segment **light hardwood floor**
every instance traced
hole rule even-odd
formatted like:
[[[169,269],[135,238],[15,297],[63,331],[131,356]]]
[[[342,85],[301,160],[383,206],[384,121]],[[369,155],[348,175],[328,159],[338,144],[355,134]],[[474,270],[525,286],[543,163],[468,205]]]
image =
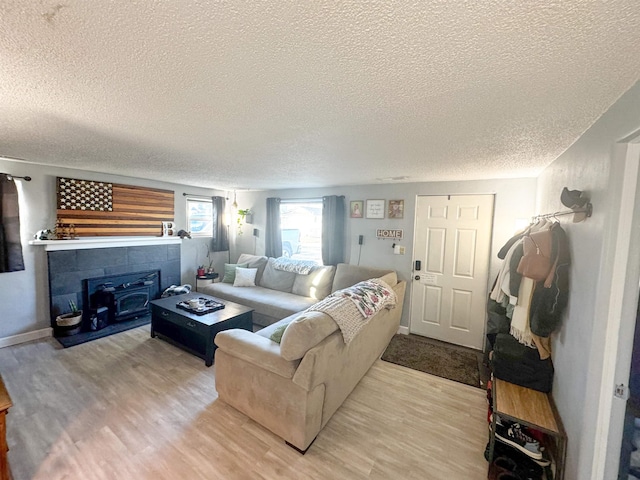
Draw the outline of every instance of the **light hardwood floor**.
[[[488,435],[485,391],[378,360],[316,439],[305,456],[286,446],[285,442],[218,399],[214,384],[215,366],[206,368],[203,361],[158,339],[150,339],[148,326],[63,350],[53,338],[0,349],[0,370],[14,404],[7,417],[10,464],[14,480],[33,479],[296,479],[368,479],[463,480],[486,479],[487,466],[483,454]]]

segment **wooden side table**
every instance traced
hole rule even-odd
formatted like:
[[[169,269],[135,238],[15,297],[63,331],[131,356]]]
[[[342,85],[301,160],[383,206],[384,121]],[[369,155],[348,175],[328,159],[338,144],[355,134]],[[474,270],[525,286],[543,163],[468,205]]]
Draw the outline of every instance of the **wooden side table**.
[[[7,453],[9,449],[6,440],[6,417],[8,410],[12,405],[12,401],[6,389],[1,377],[0,378],[0,480],[9,480],[10,478],[9,467],[7,457]]]

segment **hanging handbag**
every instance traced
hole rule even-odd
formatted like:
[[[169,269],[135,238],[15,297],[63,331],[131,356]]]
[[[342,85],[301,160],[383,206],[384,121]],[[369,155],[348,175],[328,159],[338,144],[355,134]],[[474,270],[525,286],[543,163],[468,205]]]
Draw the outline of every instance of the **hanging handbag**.
[[[551,229],[532,233],[523,237],[523,249],[524,253],[517,267],[517,272],[526,277],[532,279],[537,282],[545,280],[551,272],[553,265],[552,258],[552,241],[553,237]]]

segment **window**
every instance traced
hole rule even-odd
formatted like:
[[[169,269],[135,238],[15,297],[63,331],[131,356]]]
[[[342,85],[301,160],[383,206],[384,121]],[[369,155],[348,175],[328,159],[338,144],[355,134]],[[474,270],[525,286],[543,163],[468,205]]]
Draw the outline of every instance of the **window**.
[[[313,199],[309,200],[282,200],[280,206],[280,214],[283,256],[295,259],[312,260],[322,265],[322,252],[321,248],[322,230],[322,209],[323,205],[321,199]]]
[[[213,224],[212,201],[211,199],[201,198],[187,198],[187,230],[191,233],[192,237],[213,237]]]

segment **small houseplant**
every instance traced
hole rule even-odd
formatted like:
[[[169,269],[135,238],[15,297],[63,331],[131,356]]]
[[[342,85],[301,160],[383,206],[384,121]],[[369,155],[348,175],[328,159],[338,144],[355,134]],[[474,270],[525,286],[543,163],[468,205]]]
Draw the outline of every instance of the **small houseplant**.
[[[213,258],[212,254],[211,249],[208,243],[205,244],[205,245],[207,249],[207,253],[206,256],[209,263],[208,265],[207,274],[211,274],[215,272],[214,268],[213,267]]]
[[[212,254],[211,249],[208,243],[205,243],[205,248],[206,246],[207,251],[206,255],[208,263],[208,267],[204,264],[199,264],[197,268],[197,274],[199,277],[203,277],[207,274],[212,274],[216,272],[213,266],[213,258]]]
[[[82,315],[82,310],[78,309],[74,301],[70,299],[69,304],[70,312],[59,315],[56,318],[56,333],[63,336],[78,333],[81,327]]]
[[[246,217],[251,215],[251,210],[249,209],[240,209],[237,211],[238,217],[237,216],[238,231],[238,235],[242,235],[243,233],[242,228],[242,224]]]

